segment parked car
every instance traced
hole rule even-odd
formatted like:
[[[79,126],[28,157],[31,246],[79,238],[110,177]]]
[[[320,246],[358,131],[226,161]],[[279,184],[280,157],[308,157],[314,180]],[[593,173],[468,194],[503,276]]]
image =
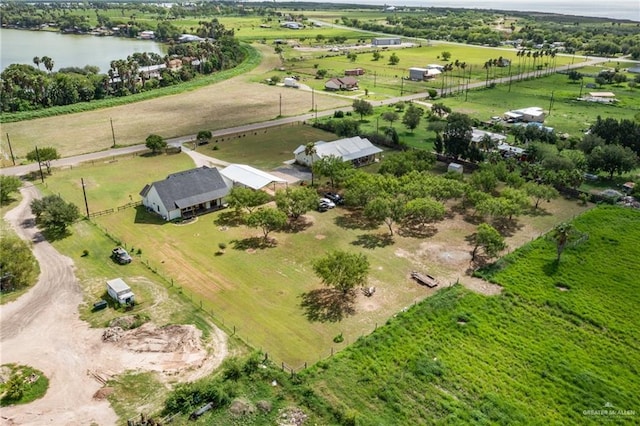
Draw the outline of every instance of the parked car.
[[[340,205],[344,203],[344,199],[343,198],[340,194],[329,192],[328,192],[324,194],[324,197],[332,201],[337,205]]]
[[[320,212],[325,212],[329,209],[328,205],[323,203],[319,203],[317,210]]]
[[[336,206],[336,204],[334,202],[327,198],[322,198],[319,200],[319,204],[325,204],[329,209],[337,207]]]
[[[117,247],[112,250],[111,257],[114,261],[120,264],[126,264],[131,263],[132,259],[128,252],[123,248],[121,247]]]

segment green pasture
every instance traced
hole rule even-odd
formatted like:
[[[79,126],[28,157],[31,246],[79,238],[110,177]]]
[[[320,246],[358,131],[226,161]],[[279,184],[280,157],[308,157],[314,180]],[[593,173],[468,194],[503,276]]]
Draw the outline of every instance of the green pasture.
[[[29,366],[15,364],[14,363],[1,365],[2,372],[5,379],[0,384],[0,407],[25,404],[41,398],[46,394],[49,384],[49,380],[41,371]],[[28,380],[33,377],[34,381]]]
[[[638,237],[640,215],[637,211],[615,207],[602,207],[588,212],[574,220],[575,228],[590,235],[587,242],[566,250],[559,264],[554,263],[555,248],[552,242],[540,239],[523,247],[499,262],[505,268],[487,277],[505,287],[502,296],[487,297],[473,293],[460,286],[444,289],[417,306],[389,321],[385,327],[360,340],[337,356],[303,373],[301,380],[315,392],[305,398],[317,407],[331,406],[363,425],[388,424],[565,424],[597,425],[608,419],[615,424],[633,423],[637,415],[638,375],[640,330],[633,312],[639,302],[637,277],[640,273]],[[588,414],[598,410],[631,411],[635,413],[610,417]]]
[[[285,68],[287,74],[300,75],[303,83],[322,91],[327,78],[344,76],[345,69],[360,68],[365,69],[365,74],[358,77],[360,90],[368,89],[371,95],[398,96],[402,94],[419,93],[431,88],[439,89],[453,87],[467,83],[471,84],[486,81],[487,71],[483,66],[486,61],[501,57],[512,61],[511,71],[508,67],[493,67],[489,69],[489,79],[501,78],[532,70],[533,61],[517,58],[515,49],[485,47],[465,45],[427,45],[426,41],[414,47],[391,49],[354,47],[351,51],[357,54],[355,61],[347,58],[348,45],[340,52],[330,52],[328,48],[312,52],[286,47],[283,54],[286,59]],[[409,75],[408,69],[412,67],[424,67],[429,64],[440,64],[455,63],[456,59],[459,63],[466,62],[465,69],[459,66],[429,82],[415,82],[401,79]],[[544,69],[559,69],[563,66],[571,63],[572,57],[557,55],[554,61],[550,56],[538,61],[545,65]],[[314,79],[318,68],[327,70],[326,78]],[[396,65],[389,64],[389,58],[393,52],[398,56],[400,62]],[[384,56],[377,61],[373,60],[373,50],[377,50]],[[451,53],[451,58],[447,61],[442,60],[441,56],[444,51]],[[262,77],[268,78],[269,74]]]
[[[266,170],[272,169],[282,166],[284,162],[294,158],[293,151],[301,145],[321,140],[330,141],[337,139],[336,135],[310,126],[300,125],[289,125],[285,126],[258,130],[239,135],[218,139],[214,138],[210,144],[199,147],[198,151],[227,162],[234,163],[248,164]]]
[[[609,105],[590,102],[578,101],[580,90],[580,83],[571,82],[566,75],[556,74],[546,77],[513,83],[509,91],[509,84],[502,84],[492,88],[469,91],[466,98],[464,92],[441,100],[455,111],[462,112],[480,120],[485,121],[493,116],[500,116],[508,110],[534,106],[540,107],[548,111],[553,96],[553,101],[551,113],[545,120],[545,125],[556,128],[556,132],[579,136],[594,122],[597,116],[633,119],[634,115],[640,112],[640,98],[637,89],[633,90],[625,86],[607,85],[600,89],[582,89],[583,97],[590,91],[599,91],[604,90],[614,92],[619,102],[613,105]],[[591,79],[586,78],[585,84]]]
[[[162,324],[168,321],[202,321],[203,316],[212,320],[253,347],[268,352],[272,358],[298,368],[305,362],[311,364],[348,345],[371,331],[401,309],[423,299],[432,293],[405,278],[419,259],[397,253],[415,253],[425,240],[396,235],[389,245],[386,228],[370,229],[365,227],[350,213],[340,208],[325,213],[311,212],[296,232],[274,232],[275,246],[265,246],[260,239],[261,231],[236,224],[232,210],[225,210],[198,217],[196,221],[176,224],[164,222],[141,207],[129,208],[75,224],[70,237],[55,242],[56,247],[75,261],[88,304],[81,308],[81,314],[95,325],[103,325],[118,312],[112,309],[93,314],[89,312],[90,303],[104,296],[104,280],[120,276],[130,283],[141,301],[135,312],[148,315]],[[82,208],[83,202],[79,177],[89,176],[87,194],[90,210],[115,207],[129,201],[130,194],[135,202],[143,186],[170,173],[192,167],[182,154],[167,156],[124,158],[115,162],[56,170],[47,180],[47,193],[57,193]],[[308,319],[319,312],[316,298],[323,286],[312,270],[312,261],[332,248],[366,253],[371,263],[370,284],[377,288],[376,299],[367,299],[359,294],[355,302],[355,314],[335,323],[326,312],[313,321]],[[122,244],[134,254],[134,263],[124,266],[117,265],[107,257],[116,243]],[[460,238],[459,232],[445,230],[431,238],[443,245],[452,238]],[[180,308],[171,303],[180,293],[193,304],[191,309]],[[447,271],[446,265],[431,265],[435,273]],[[332,339],[341,332],[345,341],[336,345]],[[557,221],[558,217],[546,215],[546,221]],[[226,243],[225,252],[220,252],[219,243]],[[549,229],[547,224],[539,229]]]

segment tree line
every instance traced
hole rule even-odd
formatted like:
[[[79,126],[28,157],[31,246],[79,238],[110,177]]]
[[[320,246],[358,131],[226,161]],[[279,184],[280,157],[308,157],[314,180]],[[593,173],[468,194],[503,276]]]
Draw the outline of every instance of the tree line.
[[[34,66],[23,64],[11,64],[1,74],[0,108],[2,112],[16,112],[40,109],[114,97],[120,97],[188,81],[200,74],[205,75],[237,66],[244,60],[245,54],[232,30],[227,30],[216,19],[200,23],[202,30],[210,38],[197,42],[170,44],[167,56],[163,56],[153,53],[134,53],[126,58],[111,61],[109,70],[103,74],[99,73],[97,67],[92,66],[64,68],[53,73],[54,61],[50,56],[33,57]],[[152,65],[165,65],[159,71],[159,78],[142,69]],[[176,66],[172,67],[173,60],[181,61]],[[40,65],[44,65],[44,70],[40,69]]]

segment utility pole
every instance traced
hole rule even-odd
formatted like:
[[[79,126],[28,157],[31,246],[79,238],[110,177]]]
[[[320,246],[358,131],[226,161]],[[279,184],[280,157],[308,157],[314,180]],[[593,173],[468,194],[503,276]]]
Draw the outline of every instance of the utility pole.
[[[402,97],[403,93],[403,87],[404,79],[405,78],[401,77],[401,92],[400,94]]]
[[[579,97],[582,97],[582,93],[583,89],[584,80],[585,79],[581,78],[581,82],[580,91]]]
[[[44,185],[44,178],[42,169],[40,160],[39,153],[37,146],[35,148],[36,152],[36,156],[39,167],[40,174],[41,178],[41,181]]]
[[[510,94],[511,88],[512,77],[511,68],[511,61],[509,64],[509,86],[508,91]]]
[[[315,103],[315,91],[313,87],[312,89],[312,110],[313,110]]]
[[[9,138],[9,134],[7,132],[6,135],[10,152],[10,153],[14,167],[16,165],[15,160],[15,158],[12,149],[11,143]]]
[[[376,81],[377,73],[378,72],[374,71],[374,82],[373,86],[375,89],[376,85]]]
[[[283,116],[282,115],[282,94],[280,94],[279,97],[279,117]]]
[[[317,122],[318,116],[318,108],[316,103],[315,108],[315,119]]]
[[[551,114],[551,112],[554,101],[554,93],[552,90],[551,95],[549,109],[549,117]]]
[[[89,211],[87,199],[86,193],[85,186],[83,178],[81,178],[81,184],[83,192],[84,200],[86,209],[87,219],[89,218]]]
[[[110,122],[112,135],[113,145],[112,147],[115,148],[116,144],[115,134],[113,125],[113,121],[111,117],[110,120]]]

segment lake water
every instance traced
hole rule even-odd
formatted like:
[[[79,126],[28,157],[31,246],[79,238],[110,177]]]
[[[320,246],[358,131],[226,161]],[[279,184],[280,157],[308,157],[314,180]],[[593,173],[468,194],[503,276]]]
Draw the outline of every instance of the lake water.
[[[640,0],[617,0],[613,1],[593,0],[429,0],[425,1],[415,0],[325,0],[330,3],[343,3],[369,5],[386,5],[400,7],[444,7],[478,9],[486,9],[543,12],[569,15],[610,18],[640,21]],[[304,3],[305,0],[297,0]],[[316,0],[306,0],[315,2]]]
[[[103,37],[84,35],[70,35],[44,31],[36,31],[5,29],[0,29],[0,70],[4,70],[9,65],[13,63],[20,63],[35,66],[32,58],[48,56],[54,60],[54,70],[64,67],[92,65],[99,67],[101,73],[107,73],[112,60],[123,59],[135,52],[141,52],[157,53],[164,56],[168,47],[154,41],[122,38],[118,37]],[[40,68],[45,70],[41,63]]]

